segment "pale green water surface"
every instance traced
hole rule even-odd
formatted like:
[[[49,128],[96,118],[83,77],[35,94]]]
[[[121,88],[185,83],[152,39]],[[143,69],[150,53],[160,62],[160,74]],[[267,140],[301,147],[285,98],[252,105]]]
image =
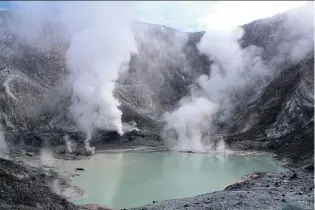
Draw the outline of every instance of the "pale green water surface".
[[[131,152],[127,153],[99,154],[87,160],[71,161],[64,161],[61,166],[70,171],[77,167],[82,167],[86,171],[79,172],[81,176],[75,176],[72,184],[78,186],[86,192],[86,196],[72,199],[75,204],[99,204],[118,209],[122,208],[135,207],[150,203],[154,201],[186,197],[194,196],[224,189],[227,185],[231,184],[243,176],[255,171],[272,172],[279,172],[284,170],[277,161],[267,155],[220,155],[198,154],[176,153],[150,152],[152,153],[140,152]]]

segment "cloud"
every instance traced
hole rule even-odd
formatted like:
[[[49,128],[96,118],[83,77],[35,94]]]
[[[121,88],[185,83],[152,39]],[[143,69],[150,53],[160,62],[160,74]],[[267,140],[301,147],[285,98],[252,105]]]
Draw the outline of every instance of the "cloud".
[[[247,1],[199,1],[140,1],[135,3],[136,5],[136,19],[140,21],[166,25],[184,31],[196,31],[205,30],[212,26],[221,27],[234,26],[238,25],[239,26],[257,19],[265,18],[288,10],[292,8],[306,3],[306,1],[257,1],[253,2]],[[67,2],[57,1],[37,1],[37,4],[42,6],[36,12],[58,9]],[[15,2],[4,1],[0,3],[0,8],[11,8],[16,9]],[[35,2],[27,1],[24,5],[31,5]]]
[[[209,29],[210,27],[221,28],[229,28],[242,25],[258,19],[266,18],[286,11],[292,8],[302,5],[306,3],[306,1],[251,1],[232,1],[234,2],[226,1],[217,2],[208,10],[206,15],[201,14],[197,21],[200,29]]]
[[[247,1],[203,1],[179,1],[169,2],[165,1],[161,2],[157,1],[151,2],[147,2],[139,2],[137,6],[138,15],[138,19],[144,21],[160,24],[164,24],[184,31],[196,31],[205,30],[210,27],[228,27],[239,26],[250,22],[254,20],[269,17],[306,3],[306,1],[257,1],[253,2]]]
[[[199,30],[197,20],[201,17],[206,15],[211,7],[215,3],[211,2],[199,2],[179,1],[171,2],[165,1],[161,2],[157,1],[148,2],[144,1],[138,3],[137,6],[138,16],[138,20],[159,24],[164,24],[168,26],[173,27],[180,30],[187,31],[195,31]]]

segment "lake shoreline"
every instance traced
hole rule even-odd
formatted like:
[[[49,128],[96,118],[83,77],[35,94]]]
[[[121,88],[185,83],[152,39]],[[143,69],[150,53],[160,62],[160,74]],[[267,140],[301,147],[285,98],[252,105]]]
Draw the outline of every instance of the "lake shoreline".
[[[293,206],[293,209],[314,209],[314,184],[313,182],[314,178],[312,166],[288,170],[287,172],[278,174],[272,173],[254,173],[250,175],[243,181],[228,186],[224,190],[197,196],[186,198],[161,201],[136,208],[131,208],[128,210],[157,210],[162,209],[169,210],[176,209],[180,210],[223,209],[242,209],[246,210],[255,209],[285,209]]]
[[[71,198],[70,200],[77,204],[95,203],[102,204],[117,208],[121,208],[134,207],[152,202],[154,200],[160,200],[182,198],[222,190],[227,186],[238,181],[245,175],[256,171],[277,172],[284,171],[283,164],[276,160],[269,153],[255,152],[245,152],[235,151],[207,154],[197,154],[178,152],[174,151],[170,152],[161,152],[159,148],[155,151],[142,149],[136,150],[116,150],[103,151],[103,153],[97,153],[93,156],[85,160],[60,160],[57,167],[62,171],[74,172],[76,168],[82,168],[74,178],[72,184],[86,191],[86,196],[79,198]],[[99,188],[94,189],[94,180],[103,180],[98,183]],[[130,193],[130,190],[138,191],[137,195]],[[213,168],[217,168],[214,172]],[[98,196],[101,194],[105,196]]]
[[[314,169],[312,165],[296,168],[298,167],[289,166],[289,162],[282,162],[284,166],[288,169],[286,172],[276,173],[255,173],[244,176],[243,181],[229,185],[223,190],[187,198],[174,199],[170,200],[158,201],[152,200],[152,204],[148,204],[137,208],[130,208],[130,210],[158,210],[163,209],[167,210],[180,209],[189,209],[193,210],[204,209],[252,209],[272,207],[274,209],[281,209],[291,205],[306,209],[312,209],[314,202],[314,182],[313,184],[314,177],[313,173]],[[38,171],[32,176],[40,177],[41,171],[50,169],[46,167],[37,167],[34,169],[18,160],[5,160],[15,164],[19,164],[25,168],[26,173],[31,173],[31,171]],[[34,181],[34,191],[40,188],[51,189],[51,186],[47,186],[47,182],[43,184]],[[62,200],[68,204],[72,208],[61,208],[64,209],[86,209],[81,205],[75,205],[68,201]],[[66,180],[65,175],[59,175],[55,174],[50,176],[58,180]],[[65,190],[71,186],[71,182],[62,181]],[[6,185],[4,185],[0,188],[5,191],[7,190]],[[277,157],[275,154],[269,153],[273,158]],[[96,155],[107,151],[98,151]],[[4,170],[3,165],[0,164],[0,168]],[[58,197],[65,197],[61,193]],[[22,161],[26,157],[21,157]],[[7,185],[12,184],[8,181]],[[32,159],[37,157],[28,157]],[[17,195],[10,195],[14,197]],[[12,174],[8,176],[14,176]],[[51,197],[51,195],[46,196]]]
[[[169,210],[177,209],[181,210],[216,209],[262,209],[266,208],[281,209],[292,207],[296,207],[296,209],[312,209],[314,205],[314,181],[314,168],[313,164],[306,164],[301,162],[297,162],[280,154],[268,151],[252,151],[248,150],[244,151],[240,150],[236,150],[235,153],[246,155],[265,154],[279,161],[286,170],[285,172],[277,173],[268,173],[262,172],[245,175],[242,179],[228,186],[223,190],[191,197],[159,201],[152,201],[152,204],[149,204],[135,208],[129,208],[129,210],[158,210],[162,209]],[[108,150],[104,150],[98,151],[95,154],[108,152]],[[146,151],[141,149],[135,152],[141,152]],[[154,148],[150,148],[154,153]],[[161,148],[155,148],[157,151]],[[111,152],[119,152],[115,151],[111,150]]]

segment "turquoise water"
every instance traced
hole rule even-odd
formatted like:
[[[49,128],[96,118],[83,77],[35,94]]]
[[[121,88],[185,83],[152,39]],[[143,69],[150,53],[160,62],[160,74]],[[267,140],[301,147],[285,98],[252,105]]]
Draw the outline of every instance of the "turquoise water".
[[[75,204],[96,204],[105,205],[112,208],[122,208],[135,207],[150,203],[154,201],[194,196],[224,189],[227,185],[231,184],[243,176],[255,171],[274,172],[284,171],[280,164],[268,155],[216,155],[154,152],[148,153],[132,152],[134,153],[104,154],[96,155],[87,160],[73,161],[63,161],[62,165],[69,171],[77,167],[82,167],[86,171],[78,172],[81,176],[75,176],[72,184],[78,186],[86,192],[85,196],[72,199]]]

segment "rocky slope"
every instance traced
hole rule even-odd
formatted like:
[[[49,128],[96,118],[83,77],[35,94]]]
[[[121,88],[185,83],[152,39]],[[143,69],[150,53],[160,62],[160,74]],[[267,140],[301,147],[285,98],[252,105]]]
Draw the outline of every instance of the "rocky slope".
[[[270,151],[275,151],[279,154],[292,158],[297,161],[301,161],[305,160],[312,161],[313,157],[314,147],[313,120],[314,120],[314,82],[313,78],[314,68],[314,57],[311,53],[309,56],[299,63],[281,72],[281,74],[266,86],[264,90],[254,102],[249,104],[235,119],[228,127],[230,135],[226,141],[233,148]]]
[[[43,168],[33,167],[22,162],[14,161],[0,158],[0,192],[1,190],[0,199],[0,210],[7,210],[15,209],[24,210],[37,210],[41,209],[50,210],[108,210],[108,208],[95,205],[91,205],[77,206],[66,200],[65,190],[69,188],[67,180],[60,176],[53,170],[49,168]]]

